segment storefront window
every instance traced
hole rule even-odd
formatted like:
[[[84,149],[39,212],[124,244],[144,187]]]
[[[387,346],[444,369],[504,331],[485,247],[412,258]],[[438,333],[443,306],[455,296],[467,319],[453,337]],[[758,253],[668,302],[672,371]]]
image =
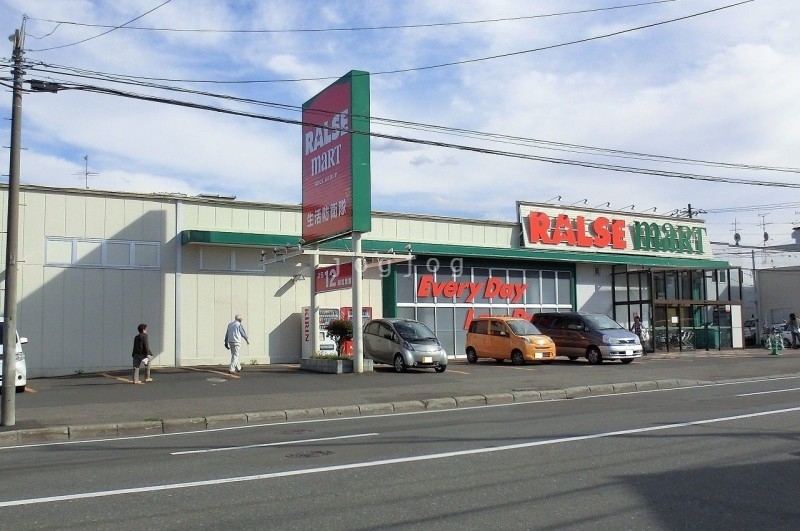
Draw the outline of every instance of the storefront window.
[[[614,295],[615,301],[621,302],[625,302],[629,300],[628,295],[627,276],[623,275],[617,275],[614,279]]]
[[[661,271],[653,272],[653,281],[655,292],[654,299],[662,300],[666,298],[666,289],[665,272]]]
[[[397,316],[419,320],[433,330],[451,356],[464,357],[464,344],[468,320],[481,315],[518,315],[523,317],[545,310],[572,310],[574,276],[568,271],[541,271],[532,269],[473,267],[454,268],[446,261],[439,262],[431,258],[424,262],[420,261],[410,268],[404,264],[396,266],[397,294]],[[546,303],[541,300],[543,278],[548,296]]]
[[[556,291],[555,271],[541,271],[542,289],[542,304],[554,304],[557,302]]]
[[[667,271],[665,273],[666,295],[666,299],[673,300],[678,298],[677,291],[676,271]]]
[[[641,300],[640,292],[639,275],[637,274],[632,274],[627,276],[628,282],[628,287],[629,299],[632,301],[637,301]]]
[[[436,321],[437,327],[434,329],[440,341],[448,354],[454,354],[459,348],[457,337],[458,328],[455,323],[454,316],[454,310],[456,309],[451,306],[445,306],[436,308]],[[464,352],[463,338],[459,349]]]
[[[396,269],[396,273],[397,299],[399,303],[411,303],[415,302],[416,292],[416,285],[414,271],[410,264],[399,264]]]
[[[651,298],[651,292],[649,282],[649,275],[647,271],[643,271],[639,273],[640,287],[640,300],[645,301],[649,301]]]
[[[557,302],[561,305],[571,304],[571,275],[567,272],[557,272]]]
[[[490,270],[486,268],[472,268],[473,276],[473,282],[480,284],[486,285],[490,276]],[[482,290],[474,299],[474,302],[479,303],[490,303],[489,299],[484,296],[485,291]]]
[[[520,286],[526,283],[524,272],[523,270],[507,270],[508,281],[510,285]],[[517,302],[520,304],[524,304],[526,299],[524,293],[521,298]]]
[[[692,299],[692,287],[691,280],[690,271],[686,270],[682,270],[677,272],[678,276],[679,289],[676,298],[685,299]]]
[[[526,273],[526,279],[527,287],[525,297],[526,300],[529,304],[541,302],[540,289],[540,271],[532,271],[528,270]]]
[[[436,315],[435,308],[431,307],[418,307],[416,320],[428,326],[431,330],[435,331],[437,330],[436,323]]]

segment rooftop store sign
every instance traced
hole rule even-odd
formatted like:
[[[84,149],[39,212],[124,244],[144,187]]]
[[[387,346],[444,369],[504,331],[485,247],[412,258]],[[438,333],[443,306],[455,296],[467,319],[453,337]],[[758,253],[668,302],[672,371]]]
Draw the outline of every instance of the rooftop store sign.
[[[303,217],[302,238],[307,243],[315,243],[348,235],[353,232],[368,232],[371,226],[370,154],[369,149],[369,76],[367,72],[351,71],[308,101],[303,104],[302,149],[302,213]]]
[[[624,213],[617,211],[576,208],[560,208],[553,205],[518,202],[519,218],[522,226],[524,247],[565,251],[592,252],[647,255],[657,254],[685,258],[713,258],[707,240],[707,233],[702,221],[653,215]]]

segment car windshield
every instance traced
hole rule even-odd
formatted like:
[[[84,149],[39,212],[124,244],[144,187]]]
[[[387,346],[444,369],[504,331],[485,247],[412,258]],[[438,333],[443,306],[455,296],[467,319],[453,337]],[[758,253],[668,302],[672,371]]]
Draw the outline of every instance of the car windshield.
[[[591,328],[595,330],[611,330],[624,328],[620,324],[604,314],[591,314],[589,315],[584,315],[584,318]]]
[[[537,327],[531,323],[522,319],[517,320],[510,320],[506,321],[508,325],[511,329],[516,335],[540,335],[541,333]]]
[[[399,321],[393,323],[398,334],[405,340],[410,342],[417,341],[436,339],[435,334],[424,324],[414,321]]]

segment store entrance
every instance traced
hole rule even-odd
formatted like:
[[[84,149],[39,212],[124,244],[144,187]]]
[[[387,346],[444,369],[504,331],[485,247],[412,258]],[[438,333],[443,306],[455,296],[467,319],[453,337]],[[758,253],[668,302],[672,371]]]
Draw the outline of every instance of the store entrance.
[[[740,275],[740,270],[629,270],[624,266],[618,266],[623,270],[614,270],[614,319],[631,329],[635,316],[640,316],[643,327],[642,339],[645,353],[690,352],[697,350],[717,350],[733,348],[733,309],[740,307],[741,296],[740,283],[733,283],[733,275]]]

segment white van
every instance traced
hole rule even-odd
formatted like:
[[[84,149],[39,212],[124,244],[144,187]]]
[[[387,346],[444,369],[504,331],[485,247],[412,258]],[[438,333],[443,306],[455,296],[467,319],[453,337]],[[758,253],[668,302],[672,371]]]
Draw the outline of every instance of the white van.
[[[15,388],[17,393],[25,392],[27,379],[27,369],[25,356],[23,352],[22,345],[28,343],[28,338],[17,335],[16,342],[15,370],[16,374]],[[2,375],[4,355],[4,320],[0,316],[0,382],[2,382]]]

